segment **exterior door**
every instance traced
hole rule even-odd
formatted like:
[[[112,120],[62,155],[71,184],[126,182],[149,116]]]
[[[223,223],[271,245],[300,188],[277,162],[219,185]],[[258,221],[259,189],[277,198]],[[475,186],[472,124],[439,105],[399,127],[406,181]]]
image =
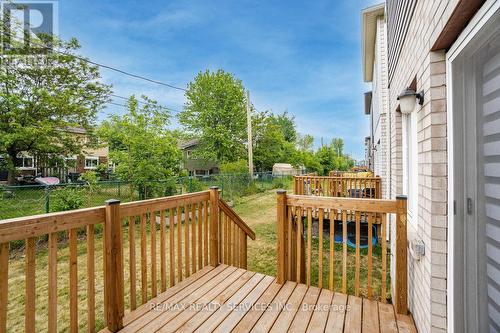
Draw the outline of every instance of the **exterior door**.
[[[453,95],[455,190],[455,228],[457,232],[455,239],[455,289],[457,313],[455,313],[457,332],[500,332],[500,27],[499,13],[496,13],[471,42],[453,64]]]

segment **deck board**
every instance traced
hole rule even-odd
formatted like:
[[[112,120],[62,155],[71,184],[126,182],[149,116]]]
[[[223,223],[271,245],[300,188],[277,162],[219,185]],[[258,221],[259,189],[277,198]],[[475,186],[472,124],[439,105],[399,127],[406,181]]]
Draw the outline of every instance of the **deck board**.
[[[325,327],[327,322],[329,313],[328,309],[330,308],[333,298],[333,292],[327,289],[322,289],[321,294],[318,300],[317,305],[312,316],[311,320],[307,329],[307,333],[321,333],[325,331]]]
[[[288,300],[286,304],[290,307],[285,311],[281,310],[270,332],[273,333],[282,332],[286,332],[293,320],[298,310],[300,309],[301,303],[308,289],[306,285],[298,285],[295,289],[293,293]]]
[[[293,282],[287,282],[280,286],[273,277],[226,265],[220,265],[215,268],[208,266],[198,271],[145,304],[126,314],[124,321],[125,327],[119,332],[236,332],[374,332],[400,332],[417,333],[412,316],[396,315],[392,304],[383,304],[378,302]],[[109,332],[105,329],[101,332]]]
[[[291,326],[288,331],[291,332],[305,332],[307,329],[310,320],[314,311],[313,311],[319,297],[320,293],[320,289],[316,287],[309,287],[300,307],[296,314]]]
[[[261,305],[265,304],[269,304],[274,301],[275,296],[277,295],[283,286],[274,281],[266,290],[262,296],[256,302],[259,306],[253,307],[249,310],[245,316],[241,319],[237,326],[233,329],[232,333],[239,333],[250,332],[251,330],[265,312],[266,311],[264,306]]]
[[[210,307],[205,307],[200,311],[192,318],[177,330],[179,332],[193,332],[200,326],[217,311],[218,308],[224,304],[241,288],[250,280],[255,273],[251,272],[246,272],[241,276],[227,288],[213,299]]]
[[[163,329],[163,331],[168,332],[174,332],[184,325],[201,310],[204,306],[209,306],[210,302],[239,278],[244,272],[244,270],[236,270],[226,279],[208,292],[196,301],[197,307],[190,307],[182,312],[176,317],[167,325]]]
[[[342,333],[344,325],[347,302],[347,295],[339,293],[335,293],[332,302],[332,306],[331,306],[325,331],[335,333]]]
[[[282,310],[282,305],[287,304],[291,294],[293,293],[297,285],[295,282],[286,282],[277,295],[273,301],[266,310],[257,322],[253,328],[250,332],[255,333],[264,333],[269,332]]]
[[[258,299],[267,289],[275,279],[269,276],[265,276],[261,281],[257,287],[250,293],[247,296],[239,305],[235,310],[231,312],[228,316],[217,328],[214,332],[219,332],[223,333],[227,332],[231,332],[240,321],[247,313],[255,303]]]

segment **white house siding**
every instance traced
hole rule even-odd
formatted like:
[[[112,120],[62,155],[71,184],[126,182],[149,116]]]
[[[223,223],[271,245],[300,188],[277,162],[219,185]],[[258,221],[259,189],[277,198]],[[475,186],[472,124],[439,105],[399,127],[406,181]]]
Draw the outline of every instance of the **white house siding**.
[[[409,305],[419,332],[445,332],[447,327],[446,289],[447,285],[446,265],[447,255],[447,148],[446,117],[446,90],[445,55],[444,51],[432,52],[430,50],[460,0],[436,0],[432,1],[417,1],[415,9],[393,75],[389,84],[389,101],[391,137],[391,177],[390,198],[402,193],[403,170],[402,165],[402,116],[396,110],[399,104],[397,100],[397,95],[415,79],[417,91],[425,90],[425,103],[417,112],[418,166],[418,219],[409,224],[409,240],[422,239],[425,244],[425,256],[418,262],[409,257]],[[391,227],[391,237],[395,237],[394,223]],[[390,265],[394,267],[393,258]]]
[[[388,193],[388,172],[389,168],[388,151],[388,135],[387,118],[388,108],[387,59],[386,26],[385,19],[382,15],[377,18],[377,27],[375,45],[375,53],[373,70],[372,93],[372,104],[374,135],[374,140],[373,144],[376,149],[375,154],[374,173],[382,178],[382,197],[387,199]]]

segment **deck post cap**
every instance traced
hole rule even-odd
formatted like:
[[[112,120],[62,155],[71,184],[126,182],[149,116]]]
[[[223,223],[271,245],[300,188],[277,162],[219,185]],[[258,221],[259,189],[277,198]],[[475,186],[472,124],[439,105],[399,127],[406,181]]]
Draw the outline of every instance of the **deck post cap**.
[[[107,205],[111,205],[120,204],[120,200],[116,199],[108,199],[110,200],[106,200],[105,203]]]
[[[405,195],[397,195],[396,198],[396,200],[407,200],[407,196]]]
[[[285,194],[288,192],[286,190],[282,189],[278,189],[277,192],[277,194]]]
[[[219,189],[219,187],[217,186],[212,186],[208,189],[215,190]]]

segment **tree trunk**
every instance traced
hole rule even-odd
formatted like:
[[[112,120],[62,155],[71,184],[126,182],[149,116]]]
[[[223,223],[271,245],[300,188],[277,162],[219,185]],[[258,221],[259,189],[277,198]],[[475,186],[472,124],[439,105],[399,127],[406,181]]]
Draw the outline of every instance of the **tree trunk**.
[[[15,185],[16,183],[16,173],[15,162],[17,155],[17,151],[9,150],[8,149],[7,168],[8,174],[7,181],[8,185]]]

